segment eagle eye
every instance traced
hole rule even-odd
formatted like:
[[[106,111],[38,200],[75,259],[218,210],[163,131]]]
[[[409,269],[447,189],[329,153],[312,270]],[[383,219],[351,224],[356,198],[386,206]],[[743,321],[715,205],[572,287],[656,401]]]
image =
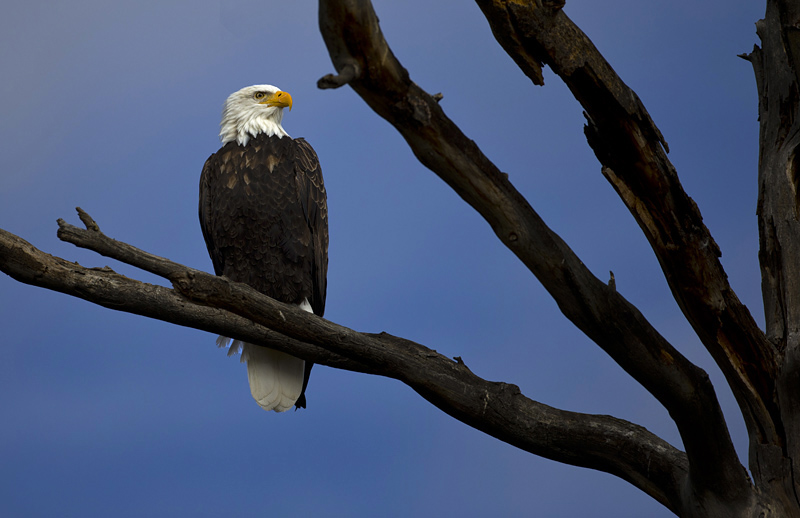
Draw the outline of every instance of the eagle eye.
[[[266,95],[266,93],[264,92],[257,92],[254,94],[254,98],[258,100],[263,99]]]

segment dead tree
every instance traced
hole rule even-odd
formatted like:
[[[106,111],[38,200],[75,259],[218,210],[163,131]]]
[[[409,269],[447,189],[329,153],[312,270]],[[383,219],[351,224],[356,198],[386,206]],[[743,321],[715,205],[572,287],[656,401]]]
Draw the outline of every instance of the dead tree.
[[[263,296],[252,289],[157,257],[105,236],[87,214],[79,210],[85,230],[59,221],[59,238],[169,279],[173,289],[141,283],[105,268],[91,269],[45,254],[18,237],[0,230],[0,269],[20,281],[77,296],[100,305],[273,347],[324,365],[399,379],[446,413],[522,450],[564,463],[605,471],[623,478],[680,516],[773,517],[800,516],[800,501],[793,463],[800,461],[800,160],[796,152],[799,141],[800,5],[786,0],[768,0],[765,18],[756,24],[762,46],[741,57],[752,63],[758,85],[760,125],[758,216],[763,297],[767,328],[762,331],[732,289],[719,259],[720,252],[695,203],[684,191],[667,156],[668,145],[636,94],[628,88],[589,40],[562,11],[563,1],[533,0],[526,2],[477,0],[498,42],[534,84],[543,85],[542,69],[546,64],[563,80],[585,111],[587,140],[602,166],[601,170],[645,233],[680,309],[725,376],[742,412],[749,436],[749,475],[737,456],[713,387],[706,373],[686,359],[613,286],[595,277],[561,238],[551,230],[509,180],[445,114],[436,97],[417,86],[389,49],[369,0],[319,0],[320,28],[337,73],[320,78],[319,88],[352,87],[374,111],[398,130],[419,160],[440,177],[489,223],[499,238],[546,288],[566,317],[598,345],[667,409],[682,436],[683,452],[638,425],[611,417],[576,413],[553,408],[522,395],[516,386],[482,380],[461,363],[401,337],[356,332]]]

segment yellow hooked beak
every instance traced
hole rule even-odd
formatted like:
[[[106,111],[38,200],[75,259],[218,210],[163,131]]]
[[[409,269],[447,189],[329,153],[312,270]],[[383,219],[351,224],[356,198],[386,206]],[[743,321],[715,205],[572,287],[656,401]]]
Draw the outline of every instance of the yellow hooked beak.
[[[259,104],[266,104],[267,106],[284,108],[288,107],[291,112],[292,104],[292,99],[291,95],[287,92],[282,91],[278,91],[273,94],[264,100],[259,102]]]

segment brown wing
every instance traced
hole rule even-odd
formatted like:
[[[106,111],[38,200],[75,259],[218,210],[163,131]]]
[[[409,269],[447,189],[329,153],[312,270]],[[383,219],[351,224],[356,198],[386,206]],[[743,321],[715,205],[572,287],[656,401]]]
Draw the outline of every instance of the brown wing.
[[[302,137],[294,140],[296,153],[294,162],[297,191],[302,205],[308,228],[311,232],[312,258],[312,292],[309,301],[315,314],[320,316],[324,315],[326,297],[329,235],[328,228],[327,197],[322,174],[318,158],[312,147]]]
[[[224,275],[235,281],[247,283],[267,295],[283,302],[298,304],[307,298],[315,314],[322,316],[325,308],[328,237],[326,193],[317,155],[304,139],[277,138],[260,135],[243,147],[231,141],[207,160],[201,175],[199,213],[203,234],[217,275]]]

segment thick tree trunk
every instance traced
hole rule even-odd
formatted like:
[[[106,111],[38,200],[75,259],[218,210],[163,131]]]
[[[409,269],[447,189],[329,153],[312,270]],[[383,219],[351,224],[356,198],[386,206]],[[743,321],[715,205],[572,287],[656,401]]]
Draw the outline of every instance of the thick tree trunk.
[[[791,0],[769,0],[767,6],[766,16],[756,24],[762,46],[744,57],[752,62],[758,87],[760,131],[758,219],[760,238],[759,256],[762,274],[762,294],[764,302],[767,335],[774,348],[778,367],[773,398],[780,411],[780,441],[751,443],[750,467],[756,486],[800,517],[799,480],[794,468],[800,460],[800,157],[797,152],[800,141],[800,92],[798,80],[800,76],[800,4]]]

